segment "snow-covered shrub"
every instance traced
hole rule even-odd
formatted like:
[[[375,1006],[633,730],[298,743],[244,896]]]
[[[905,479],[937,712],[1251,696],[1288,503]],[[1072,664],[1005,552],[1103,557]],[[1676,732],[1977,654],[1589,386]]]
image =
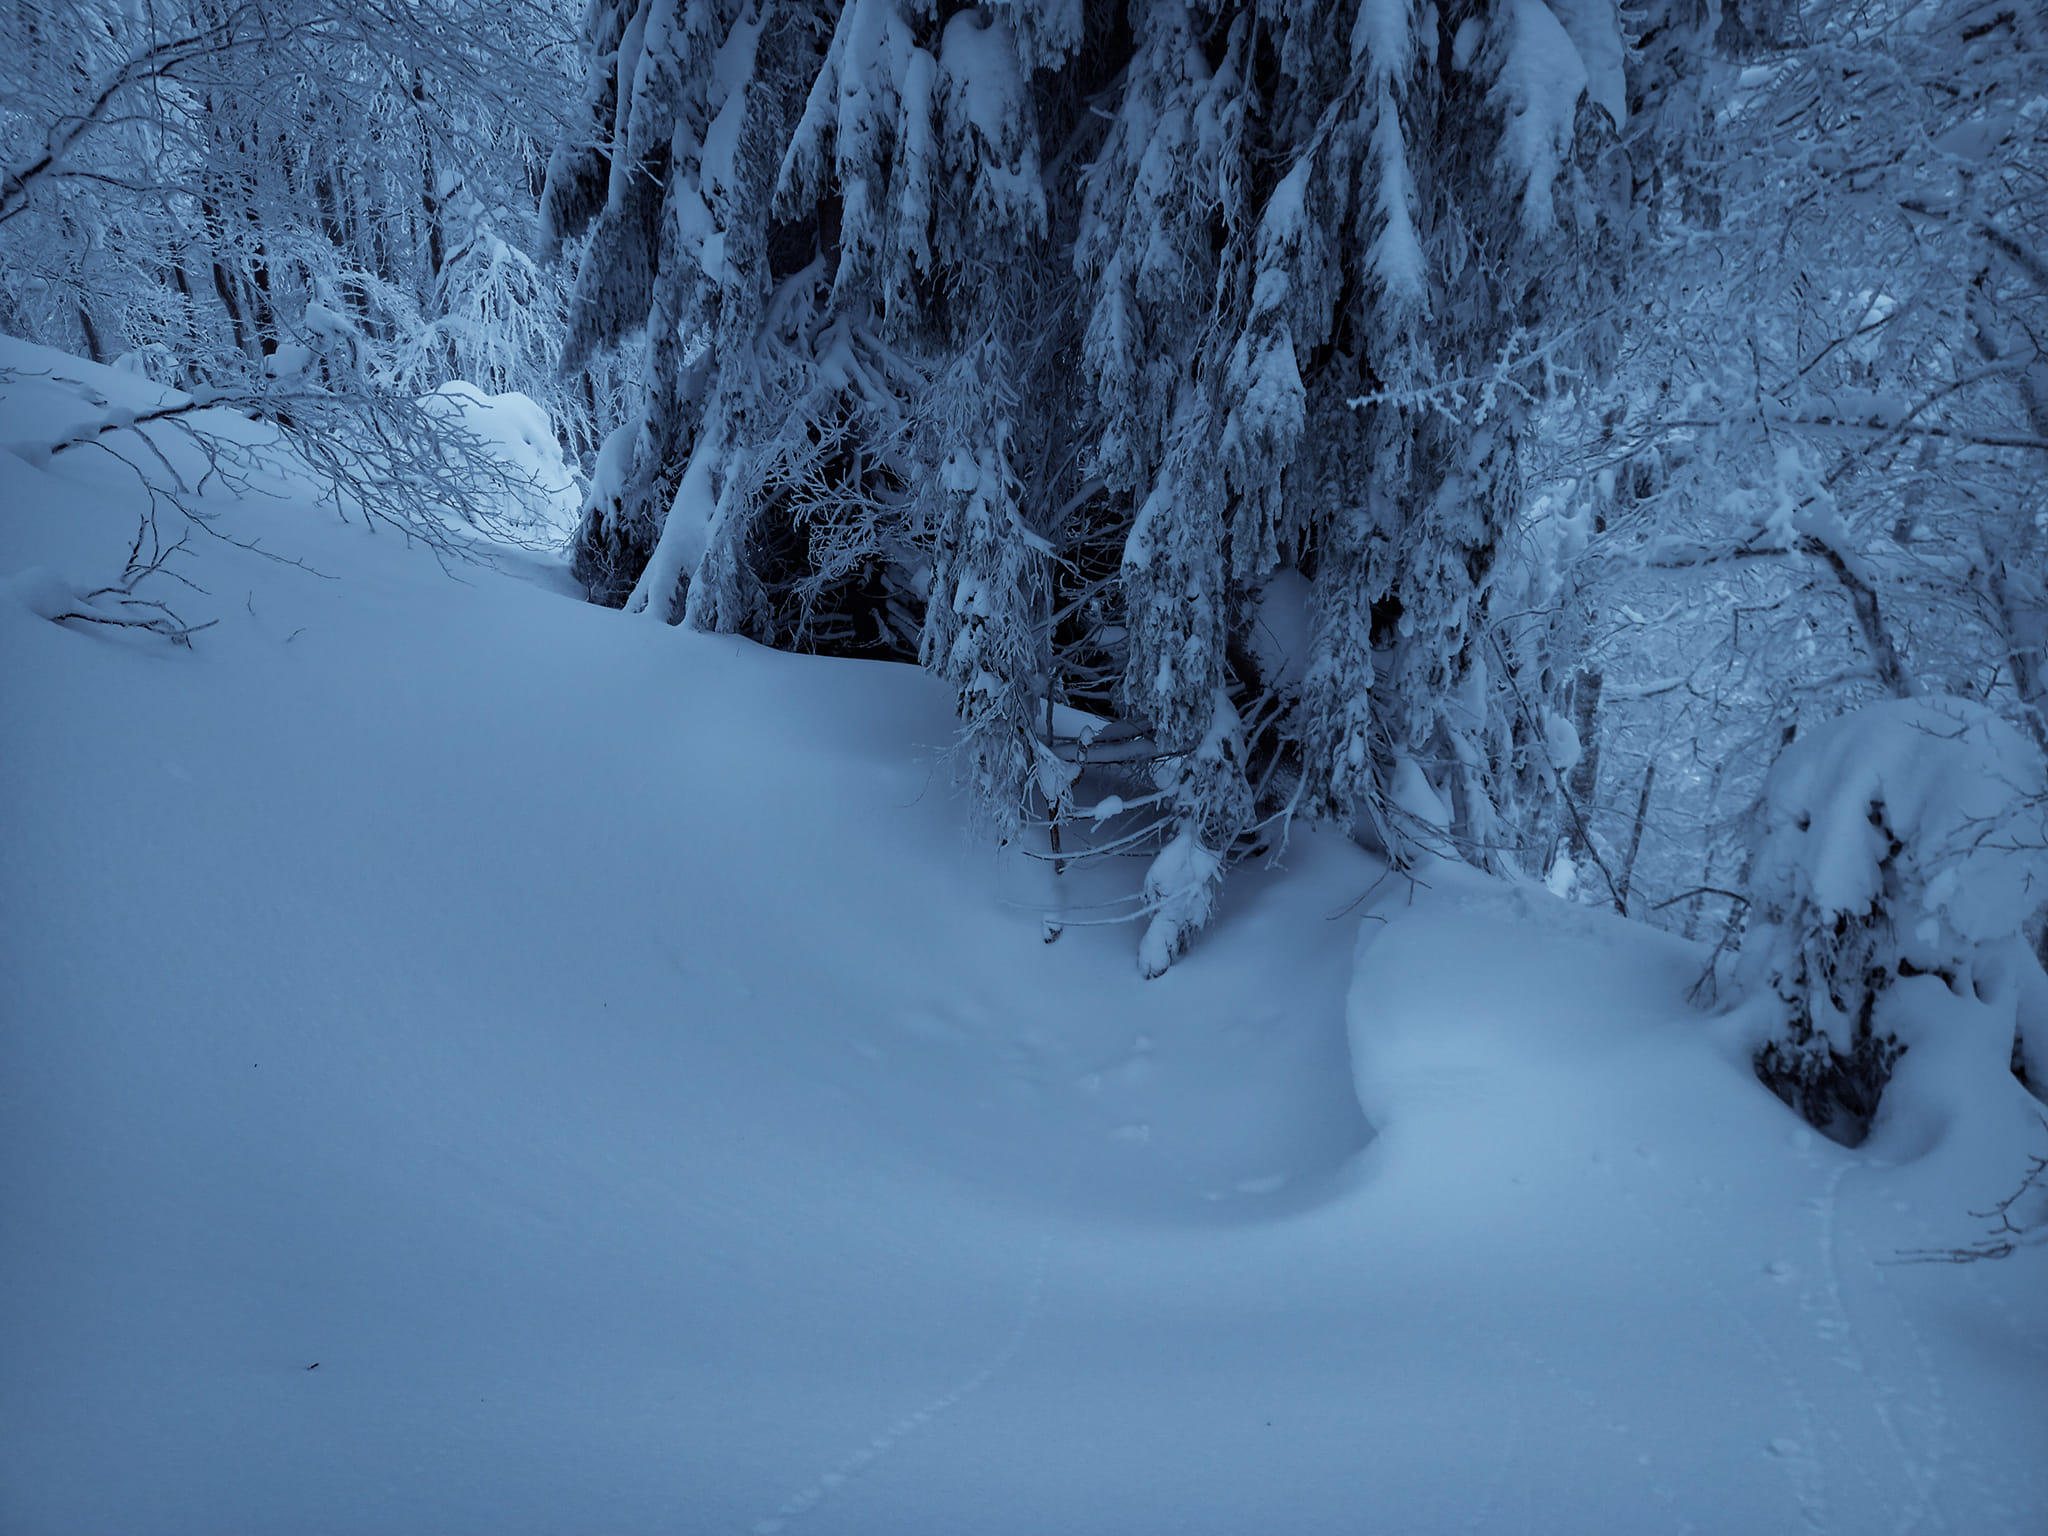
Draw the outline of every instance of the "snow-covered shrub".
[[[1953,698],[1920,698],[1880,702],[1830,722],[1787,747],[1765,782],[1752,865],[1752,912],[1737,971],[1751,996],[1774,996],[1783,1007],[1782,1026],[1754,1055],[1758,1077],[1817,1127],[1851,1145],[1864,1138],[1896,1061],[1906,1047],[1879,1004],[1901,977],[1936,976],[1958,997],[1969,997],[2025,955],[2020,930],[2048,898],[2048,796],[2040,754],[2018,732],[1981,704]]]

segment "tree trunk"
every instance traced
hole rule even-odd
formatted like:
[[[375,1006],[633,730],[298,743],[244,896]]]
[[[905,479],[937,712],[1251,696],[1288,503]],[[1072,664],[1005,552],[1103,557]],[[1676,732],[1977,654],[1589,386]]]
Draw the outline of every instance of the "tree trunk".
[[[1646,771],[1632,828],[1630,840],[1620,876],[1616,903],[1621,915],[1628,916],[1628,902],[1633,874],[1644,834],[1657,769],[1653,762]]]
[[[1857,571],[1837,548],[1823,539],[1809,534],[1801,540],[1801,547],[1827,564],[1848,597],[1857,625],[1871,654],[1873,668],[1881,685],[1896,698],[1914,697],[1916,689],[1883,620],[1877,594],[1873,586]]]
[[[1574,688],[1572,701],[1573,725],[1579,742],[1580,756],[1568,778],[1565,790],[1580,813],[1573,817],[1572,850],[1576,855],[1588,852],[1584,815],[1594,802],[1598,784],[1600,750],[1598,730],[1598,721],[1605,675],[1597,669],[1582,673]]]

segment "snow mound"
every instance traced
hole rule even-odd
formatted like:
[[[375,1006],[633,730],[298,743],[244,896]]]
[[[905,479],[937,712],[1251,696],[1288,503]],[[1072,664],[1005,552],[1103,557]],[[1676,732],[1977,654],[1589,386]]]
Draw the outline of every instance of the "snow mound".
[[[53,620],[79,606],[83,598],[74,586],[48,567],[39,564],[0,581],[0,592],[5,592],[8,598],[38,617]]]
[[[1666,1033],[1687,1015],[1685,991],[1701,965],[1691,946],[1532,889],[1504,889],[1447,861],[1432,861],[1425,888],[1397,875],[1386,882],[1394,893],[1361,924],[1347,1009],[1355,1091],[1367,1119],[1383,1134],[1409,1117],[1490,1109],[1513,1118],[1545,1079],[1600,1077],[1628,1044]]]
[[[445,384],[420,402],[432,414],[446,417],[475,438],[479,446],[506,466],[521,485],[506,524],[528,532],[551,533],[565,540],[575,527],[583,502],[583,493],[567,465],[547,410],[526,394],[515,392],[491,395],[463,380]]]

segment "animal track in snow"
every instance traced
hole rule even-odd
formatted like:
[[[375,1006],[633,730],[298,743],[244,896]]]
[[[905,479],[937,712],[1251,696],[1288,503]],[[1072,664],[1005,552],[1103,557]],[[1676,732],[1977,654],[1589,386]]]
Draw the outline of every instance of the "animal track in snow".
[[[1719,1308],[1727,1326],[1776,1381],[1796,1420],[1797,1434],[1773,1436],[1763,1448],[1772,1459],[1783,1462],[1803,1528],[1815,1532],[1831,1529],[1822,1441],[1826,1429],[1818,1405],[1783,1354],[1752,1315],[1753,1297],[1733,1297],[1714,1275],[1710,1266],[1701,1266],[1696,1276]],[[1618,1179],[1619,1191],[1645,1227],[1657,1235],[1656,1247],[1663,1252],[1680,1252],[1682,1245],[1665,1220],[1657,1203],[1642,1200],[1633,1178]],[[1782,1285],[1796,1271],[1781,1259],[1765,1264],[1763,1274]],[[1645,1169],[1656,1170],[1660,1163],[1655,1150],[1639,1142],[1633,1150]],[[1666,1505],[1675,1505],[1675,1494],[1660,1480],[1653,1480],[1653,1488]],[[1715,1192],[1712,1183],[1702,1186],[1707,1194]]]
[[[772,1514],[751,1523],[750,1536],[778,1536],[793,1522],[814,1510],[849,1481],[865,1471],[905,1439],[926,1428],[980,1390],[1019,1355],[1042,1308],[1047,1279],[1051,1241],[1049,1235],[1041,1241],[1032,1287],[1017,1321],[1003,1347],[986,1364],[951,1389],[891,1423],[805,1487],[790,1495]]]

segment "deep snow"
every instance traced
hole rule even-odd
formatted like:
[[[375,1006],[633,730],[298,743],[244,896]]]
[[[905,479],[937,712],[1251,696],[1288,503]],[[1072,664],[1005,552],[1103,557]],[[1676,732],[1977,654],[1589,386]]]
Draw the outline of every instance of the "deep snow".
[[[1160,981],[1138,980],[1131,929],[1079,921],[1136,882],[1139,863],[1069,876],[1065,936],[1042,944],[1045,868],[971,837],[942,757],[953,723],[932,681],[901,667],[788,657],[583,606],[552,559],[509,550],[457,570],[300,501],[223,504],[219,530],[304,560],[317,574],[201,537],[180,611],[221,621],[193,645],[43,618],[52,592],[99,586],[121,565],[140,490],[114,454],[38,450],[140,382],[0,342],[0,656],[0,1528],[14,1536],[436,1532],[1169,1533],[2039,1532],[2048,1528],[2048,1252],[1970,1266],[1895,1264],[1900,1251],[1968,1242],[2048,1137],[2016,1083],[1987,1078],[1960,1113],[1947,1078],[1855,1153],[1810,1135],[1747,1072],[1737,1029],[1684,1005],[1704,955],[1641,929],[1445,867],[1410,882],[1332,836],[1296,834],[1282,873],[1238,876],[1196,950]]]

